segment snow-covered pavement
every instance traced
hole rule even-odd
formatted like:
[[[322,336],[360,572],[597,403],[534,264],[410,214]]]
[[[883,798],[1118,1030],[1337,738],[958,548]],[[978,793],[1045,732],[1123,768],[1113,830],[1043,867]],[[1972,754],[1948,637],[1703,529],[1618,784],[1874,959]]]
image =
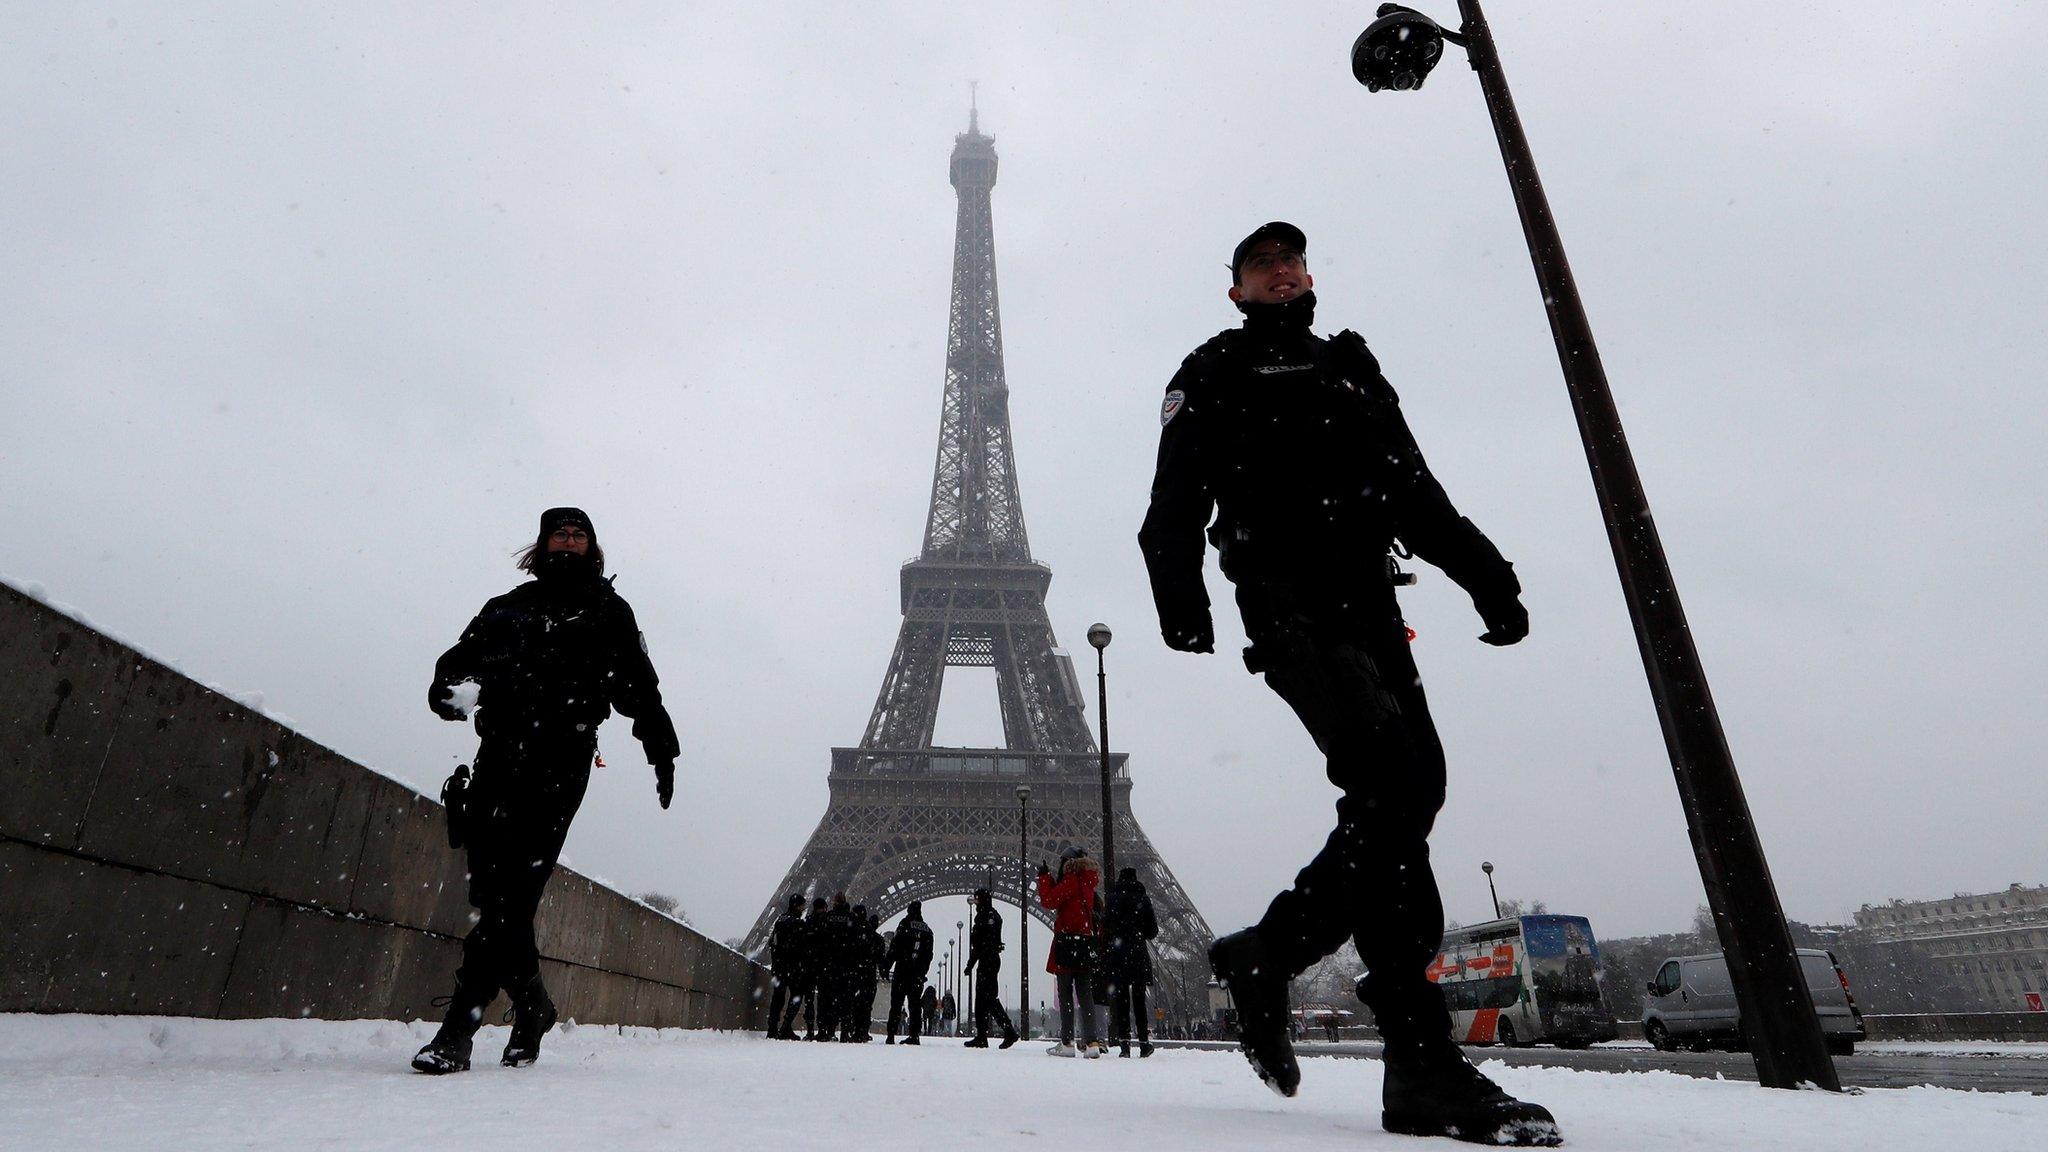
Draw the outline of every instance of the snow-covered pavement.
[[[1160,1149],[1444,1148],[1382,1133],[1377,1126],[1378,1062],[1321,1059],[1305,1064],[1302,1096],[1287,1102],[1268,1094],[1236,1054],[1171,1049],[1145,1061],[1048,1059],[1038,1043],[1005,1051],[968,1051],[945,1039],[916,1049],[765,1042],[756,1035],[571,1027],[550,1035],[540,1065],[516,1071],[495,1064],[506,1029],[484,1030],[476,1072],[437,1080],[409,1072],[406,1060],[432,1029],[386,1022],[222,1021],[132,1017],[0,1016],[0,1148],[221,1152],[226,1149],[601,1149],[605,1152],[739,1148],[939,1150],[1076,1149],[1110,1144]],[[1652,1149],[2037,1150],[2048,1137],[2048,1097],[1917,1088],[1842,1095],[1785,1092],[1661,1073],[1616,1074],[1494,1065],[1486,1069],[1508,1088],[1555,1111],[1571,1148],[1619,1152]]]

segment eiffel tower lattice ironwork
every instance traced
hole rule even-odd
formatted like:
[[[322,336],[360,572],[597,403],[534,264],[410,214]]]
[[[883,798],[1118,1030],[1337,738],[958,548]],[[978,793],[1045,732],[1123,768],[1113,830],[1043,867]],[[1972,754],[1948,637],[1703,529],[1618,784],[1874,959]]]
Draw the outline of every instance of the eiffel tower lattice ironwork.
[[[1070,657],[1058,647],[1044,604],[1052,572],[1031,557],[1018,492],[1002,347],[990,199],[998,168],[995,146],[971,112],[968,131],[956,137],[950,165],[958,206],[940,437],[922,551],[900,571],[903,625],[860,746],[832,749],[828,809],[744,941],[749,953],[761,950],[788,893],[844,893],[886,919],[914,901],[964,894],[988,885],[997,899],[1015,904],[1026,870],[1076,844],[1099,856],[1101,843],[1101,761]],[[1135,867],[1151,894],[1160,923],[1154,965],[1177,1017],[1205,1016],[1210,930],[1131,815],[1126,756],[1111,756],[1118,865]],[[993,667],[1006,746],[999,749],[933,747],[932,739],[947,666]],[[1029,785],[1028,850],[1020,860],[1020,785]],[[1046,921],[1033,899],[1028,912]]]

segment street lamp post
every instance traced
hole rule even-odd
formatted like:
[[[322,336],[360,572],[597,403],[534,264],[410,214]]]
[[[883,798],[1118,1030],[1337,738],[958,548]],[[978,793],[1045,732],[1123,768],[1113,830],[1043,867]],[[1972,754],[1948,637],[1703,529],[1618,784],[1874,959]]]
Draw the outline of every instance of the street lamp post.
[[[964,986],[964,961],[965,955],[962,932],[964,921],[956,921],[956,954],[962,958],[962,971],[961,976],[962,986],[961,1007],[966,1011],[962,1019],[971,1019],[973,1015],[973,991],[971,986]]]
[[[1482,870],[1486,875],[1496,920],[1501,919],[1502,915],[1498,898],[1493,879],[1494,867],[1491,862],[1482,861]]]
[[[1098,654],[1098,684],[1100,739],[1100,763],[1103,849],[1102,858],[1102,873],[1105,883],[1115,876],[1112,784],[1107,711],[1106,676],[1103,653],[1113,637],[1111,631],[1105,624],[1097,622],[1088,629],[1087,638]]]
[[[1415,10],[1387,3],[1353,46],[1353,74],[1370,89],[1417,89],[1438,59],[1444,39],[1464,45],[1481,85],[1517,205],[1673,769],[1710,908],[1727,958],[1740,1012],[1756,1025],[1746,1029],[1761,1085],[1788,1089],[1808,1085],[1840,1090],[1772,879],[1623,429],[1566,255],[1478,0],[1458,0],[1463,27],[1452,33]]]
[[[1031,1019],[1029,993],[1030,955],[1028,943],[1030,917],[1028,900],[1031,871],[1029,859],[1028,816],[1028,802],[1033,789],[1028,785],[1018,785],[1014,791],[1020,805],[1020,876],[1019,899],[1020,931],[1020,955],[1018,960],[1020,983],[1019,1005],[1023,1020],[1024,1039],[1031,1040]]]

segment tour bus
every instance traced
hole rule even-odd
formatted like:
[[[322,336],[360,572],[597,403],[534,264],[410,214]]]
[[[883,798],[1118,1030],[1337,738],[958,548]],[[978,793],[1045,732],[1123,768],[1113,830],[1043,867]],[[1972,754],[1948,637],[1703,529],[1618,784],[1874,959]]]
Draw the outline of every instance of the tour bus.
[[[1427,976],[1441,987],[1453,1021],[1453,1038],[1461,1043],[1517,1046],[1546,1042],[1570,1049],[1617,1038],[1616,1020],[1604,1002],[1597,946],[1589,921],[1583,917],[1542,914],[1508,918],[1449,930]]]

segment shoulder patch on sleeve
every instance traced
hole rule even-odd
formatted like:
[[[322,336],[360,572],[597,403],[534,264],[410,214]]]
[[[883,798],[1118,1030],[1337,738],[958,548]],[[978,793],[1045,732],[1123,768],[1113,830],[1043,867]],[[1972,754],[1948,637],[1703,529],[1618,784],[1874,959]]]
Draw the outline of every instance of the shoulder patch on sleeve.
[[[1178,389],[1172,389],[1167,392],[1163,401],[1160,419],[1162,427],[1171,422],[1184,408],[1186,397],[1185,391]]]

